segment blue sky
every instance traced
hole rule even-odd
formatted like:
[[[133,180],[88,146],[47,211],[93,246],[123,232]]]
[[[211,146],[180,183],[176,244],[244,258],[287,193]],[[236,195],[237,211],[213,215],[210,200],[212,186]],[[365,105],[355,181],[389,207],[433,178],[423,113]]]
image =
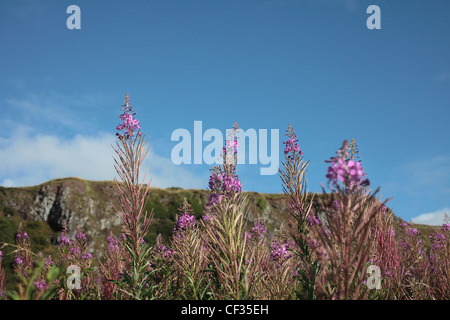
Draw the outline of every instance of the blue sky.
[[[394,197],[388,204],[402,219],[431,224],[441,224],[444,211],[450,214],[450,133],[448,126],[450,115],[450,1],[262,0],[99,1],[69,1],[1,0],[0,5],[0,186],[36,185],[53,178],[75,176],[95,180],[112,180],[115,175],[112,158],[115,128],[119,121],[120,108],[127,92],[145,133],[150,139],[151,150],[146,163],[155,187],[207,188],[210,165],[172,164],[170,151],[178,143],[170,140],[172,132],[181,127],[193,133],[194,121],[202,121],[203,131],[213,128],[225,131],[237,121],[242,129],[279,130],[279,156],[281,162],[285,130],[290,122],[299,137],[300,145],[309,161],[308,186],[310,191],[321,191],[321,183],[326,185],[326,159],[334,155],[344,139],[357,139],[362,164],[374,189],[380,185],[382,198]],[[239,166],[238,172],[247,191],[282,193],[279,175],[261,175],[259,163]],[[374,3],[381,9],[381,30],[368,30],[366,8]],[[66,8],[77,4],[81,10],[81,30],[68,30]]]

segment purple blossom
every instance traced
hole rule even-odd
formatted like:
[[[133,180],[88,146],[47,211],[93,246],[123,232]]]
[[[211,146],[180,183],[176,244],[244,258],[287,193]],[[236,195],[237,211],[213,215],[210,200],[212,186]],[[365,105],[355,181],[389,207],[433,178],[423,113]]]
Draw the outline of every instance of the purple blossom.
[[[326,162],[331,164],[328,169],[326,176],[328,180],[328,185],[337,186],[339,182],[343,183],[346,188],[350,187],[354,185],[368,185],[369,181],[365,178],[366,174],[363,170],[360,161],[355,161],[351,159],[347,159],[348,155],[348,142],[349,141],[345,140],[341,148],[337,152],[337,156],[325,161]]]
[[[287,133],[285,135],[289,137],[290,138],[286,141],[282,143],[286,145],[284,151],[285,156],[286,155],[290,155],[287,157],[292,157],[295,153],[299,153],[299,155],[303,155],[304,154],[299,145],[298,142],[297,136],[291,126],[292,125],[289,125],[287,131],[286,129]]]
[[[333,209],[337,211],[341,210],[343,207],[341,203],[339,201],[335,200],[332,203]]]
[[[326,176],[329,185],[331,183],[336,186],[339,181],[348,187],[354,184],[358,184],[364,181],[364,177],[365,175],[362,167],[361,166],[360,162],[356,162],[352,160],[347,161],[341,158],[338,158],[331,162],[331,164],[328,169],[328,172]]]
[[[173,233],[177,236],[179,237],[188,230],[191,229],[195,228],[196,226],[195,216],[192,215],[188,213],[185,213],[180,216],[177,221],[174,227]]]
[[[107,239],[108,246],[108,250],[111,252],[119,252],[120,250],[117,239],[111,236],[108,236]]]
[[[61,235],[60,239],[60,243],[63,245],[71,246],[71,242],[69,238],[68,237],[64,231]]]
[[[82,254],[82,259],[91,259],[92,258],[92,254],[91,253],[87,253],[83,255]]]
[[[442,230],[443,232],[445,231],[449,231],[450,229],[450,223],[446,223],[445,225],[445,222],[442,226]]]
[[[320,219],[317,216],[313,215],[309,215],[308,218],[309,225],[312,227],[312,226],[316,225],[320,225],[321,223]]]
[[[39,290],[44,290],[48,289],[48,286],[45,280],[41,280],[43,281],[35,281],[34,283],[35,287]]]
[[[73,255],[77,255],[81,253],[79,248],[77,247],[73,247],[70,249],[70,253]]]
[[[23,264],[23,260],[18,256],[16,256],[14,261],[16,265],[21,265]]]
[[[420,233],[417,228],[414,228],[408,227],[408,234],[411,236],[418,236]]]
[[[446,239],[445,235],[441,233],[434,233],[434,234],[429,236],[433,244],[432,249],[434,251],[444,248],[444,243]]]
[[[235,193],[242,191],[242,187],[241,183],[237,174],[228,172],[222,173],[215,172],[214,168],[212,168],[209,183],[209,188],[211,192],[209,198],[208,205],[215,204],[221,201],[223,196],[228,197]]]
[[[251,230],[251,233],[248,234],[248,238],[250,238],[255,237],[260,239],[264,239],[264,235],[267,230],[266,229],[263,221],[262,220],[258,220],[254,225]]]
[[[174,252],[161,243],[157,244],[156,244],[153,249],[153,253],[154,253],[156,257],[161,258],[165,260],[170,258],[173,256]]]
[[[86,240],[86,235],[82,232],[80,232],[75,235],[76,240],[81,241],[79,242],[84,241]]]
[[[0,249],[0,260],[2,260],[3,259],[2,252]]]
[[[208,207],[214,205],[219,202],[224,198],[229,198],[234,194],[242,191],[242,186],[239,177],[236,173],[237,153],[238,142],[235,135],[239,128],[237,123],[234,124],[233,129],[226,142],[227,147],[228,148],[223,147],[223,151],[222,155],[224,162],[221,166],[210,168],[211,173],[209,181],[210,197],[207,205]],[[234,149],[233,154],[227,154],[227,149],[230,151],[230,148]],[[230,161],[231,156],[234,161]]]
[[[238,146],[239,145],[237,140],[228,140],[226,141],[227,149],[232,150],[235,152],[237,152]]]
[[[290,258],[292,256],[292,252],[288,251],[288,249],[292,248],[294,244],[293,241],[286,241],[285,243],[281,243],[278,241],[273,241],[271,244],[271,257],[274,261],[278,261]]]
[[[302,155],[304,154],[297,142],[298,140],[294,138],[290,138],[286,141],[282,143],[286,145],[284,152],[285,155],[292,153],[292,154],[298,152]]]
[[[137,131],[137,135],[143,135],[141,134],[143,133],[139,132],[140,128],[140,124],[138,120],[134,118],[134,117],[136,113],[133,113],[132,107],[129,103],[129,98],[127,92],[126,97],[125,103],[121,109],[125,112],[119,116],[119,117],[122,121],[124,121],[115,128],[119,131],[123,131],[126,138],[134,137],[135,131]],[[117,135],[121,136],[121,134],[117,132]]]

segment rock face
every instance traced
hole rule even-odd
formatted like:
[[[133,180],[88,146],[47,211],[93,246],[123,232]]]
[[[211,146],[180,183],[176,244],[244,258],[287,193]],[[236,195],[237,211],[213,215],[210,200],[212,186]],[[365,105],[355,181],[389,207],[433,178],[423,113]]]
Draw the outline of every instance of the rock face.
[[[30,208],[29,215],[39,218],[43,221],[48,223],[53,230],[61,230],[64,223],[66,223],[69,227],[72,225],[71,221],[75,212],[67,208],[67,201],[68,197],[71,193],[71,188],[60,185],[55,188],[48,185],[44,185],[35,196],[34,203],[35,206]]]
[[[73,236],[76,230],[81,230],[92,239],[99,237],[106,236],[113,229],[121,224],[121,220],[117,213],[115,213],[112,204],[116,195],[113,188],[104,184],[112,184],[112,182],[97,183],[74,178],[69,178],[50,181],[39,186],[26,188],[5,188],[3,191],[4,196],[0,198],[3,203],[3,207],[9,207],[21,217],[25,220],[37,220],[45,222],[56,232],[62,230],[64,225],[69,229],[69,235]],[[56,243],[58,239],[54,238],[51,242]]]

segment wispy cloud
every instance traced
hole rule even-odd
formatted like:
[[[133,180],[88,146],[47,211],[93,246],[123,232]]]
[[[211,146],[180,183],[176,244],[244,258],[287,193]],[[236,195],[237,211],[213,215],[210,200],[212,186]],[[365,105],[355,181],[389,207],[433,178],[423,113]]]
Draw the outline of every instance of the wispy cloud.
[[[442,225],[444,222],[444,217],[446,213],[449,217],[450,215],[450,208],[445,208],[429,213],[424,213],[412,218],[411,220],[413,223],[431,225]]]
[[[430,192],[434,192],[437,194],[448,193],[450,185],[450,155],[446,155],[442,154],[408,163],[403,166],[403,171],[408,177],[408,184],[404,187],[412,191],[422,190]]]
[[[97,114],[101,114],[101,107],[112,101],[104,94],[99,93],[93,94],[62,94],[53,92],[37,93],[30,92],[18,97],[11,97],[1,100],[3,116],[0,120],[2,127],[7,126],[9,130],[15,128],[17,124],[31,127],[36,131],[42,130],[46,132],[60,129],[69,130],[75,132],[83,128],[84,131],[95,129],[96,119],[92,117],[93,111]]]
[[[440,82],[444,82],[450,79],[450,73],[446,71],[444,71],[442,72],[434,78],[434,80]]]

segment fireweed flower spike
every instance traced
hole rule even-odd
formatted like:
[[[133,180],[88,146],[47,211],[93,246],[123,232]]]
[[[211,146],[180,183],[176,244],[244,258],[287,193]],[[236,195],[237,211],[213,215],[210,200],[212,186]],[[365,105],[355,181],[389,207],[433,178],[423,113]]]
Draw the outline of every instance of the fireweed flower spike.
[[[286,131],[287,131],[286,136],[288,136],[288,140],[282,143],[286,145],[284,152],[285,156],[287,156],[287,158],[291,159],[295,156],[293,154],[304,155],[303,151],[301,150],[299,145],[298,142],[297,136],[292,128],[290,124],[289,125]]]
[[[341,299],[352,299],[363,298],[366,293],[364,284],[364,268],[376,252],[373,247],[370,237],[371,225],[375,224],[375,217],[384,210],[385,204],[388,200],[381,202],[376,195],[379,189],[372,193],[369,187],[369,182],[364,178],[364,174],[359,161],[356,162],[349,157],[349,150],[348,141],[344,140],[342,147],[337,152],[337,156],[325,162],[331,163],[327,173],[328,183],[332,192],[328,193],[323,190],[323,195],[320,200],[321,224],[313,227],[319,243],[327,253],[326,266],[332,273],[334,284],[322,283],[322,289],[327,295]]]
[[[32,268],[32,256],[33,254],[31,250],[31,243],[29,238],[27,234],[23,228],[22,223],[20,223],[16,237],[16,241],[17,249],[14,262],[14,269],[17,274],[25,275],[30,268]]]
[[[142,134],[140,131],[140,124],[138,120],[133,117],[137,114],[133,112],[132,107],[129,102],[129,97],[127,93],[122,110],[125,112],[118,117],[123,121],[123,122],[116,127],[117,131],[123,131],[123,135],[119,132],[115,135],[129,139],[135,135],[135,130],[137,135],[141,136]]]
[[[145,206],[149,197],[150,183],[144,184],[149,170],[145,173],[142,183],[140,180],[140,168],[150,148],[145,148],[146,141],[140,131],[140,125],[130,104],[128,94],[126,94],[125,104],[123,106],[124,113],[119,118],[124,122],[115,129],[124,133],[117,132],[117,148],[112,147],[116,153],[118,158],[114,158],[116,171],[123,183],[119,183],[118,179],[114,179],[119,193],[120,208],[113,204],[114,209],[123,221],[122,229],[126,237],[126,248],[131,256],[131,276],[127,277],[128,281],[128,288],[123,289],[129,293],[131,297],[138,299],[142,298],[142,291],[146,284],[143,280],[147,278],[146,273],[148,261],[148,257],[151,253],[150,247],[142,241],[149,230],[153,215],[153,210],[150,214],[145,211]]]
[[[301,279],[301,286],[294,289],[296,296],[302,299],[315,299],[315,289],[318,274],[320,267],[315,258],[308,242],[310,237],[310,224],[317,221],[314,217],[310,217],[312,213],[311,209],[314,199],[307,191],[307,183],[306,174],[309,161],[304,161],[304,154],[298,143],[298,138],[290,123],[286,131],[287,141],[283,142],[285,146],[284,154],[285,158],[279,171],[283,186],[283,191],[286,196],[289,203],[288,207],[289,217],[288,230],[279,236],[285,239],[281,242],[276,242],[272,243],[272,258],[285,256],[285,251],[295,255],[295,259],[299,259],[305,267],[301,270],[290,264],[282,264],[282,268],[275,268],[274,273],[274,278],[277,282],[281,280],[287,283],[286,275],[298,274],[298,279]],[[290,244],[282,246],[282,243]],[[285,242],[287,239],[293,239]]]
[[[229,199],[235,194],[242,191],[242,185],[236,172],[237,158],[237,151],[238,143],[236,134],[240,127],[235,123],[226,142],[226,147],[223,148],[222,158],[223,160],[221,165],[210,168],[211,173],[209,181],[210,196],[207,207],[213,206],[219,202],[224,198]]]
[[[348,188],[354,185],[359,185],[363,186],[365,185],[369,185],[369,181],[363,177],[367,176],[364,172],[360,162],[349,159],[348,149],[349,149],[347,140],[345,140],[340,150],[337,151],[337,156],[325,161],[326,162],[331,164],[328,169],[326,177],[328,180],[328,185],[334,187],[340,182],[347,188]]]
[[[196,221],[189,203],[185,200],[183,204],[178,210],[183,213],[179,216],[175,224],[173,231],[174,236],[179,237],[180,237],[188,230],[193,229],[197,227]]]

